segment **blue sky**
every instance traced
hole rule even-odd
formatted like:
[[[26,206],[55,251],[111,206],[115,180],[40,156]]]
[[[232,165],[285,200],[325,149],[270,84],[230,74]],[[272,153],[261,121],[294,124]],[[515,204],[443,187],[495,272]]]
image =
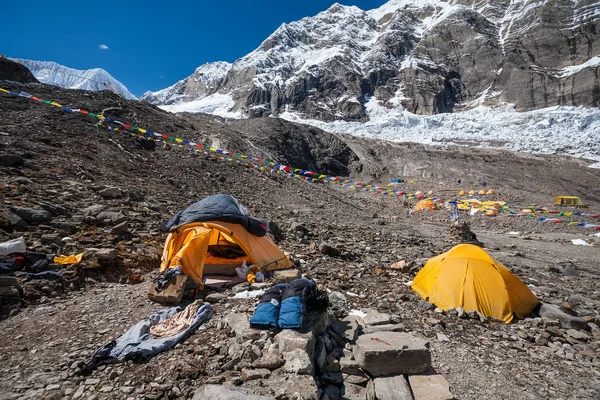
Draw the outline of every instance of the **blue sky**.
[[[272,0],[224,0],[220,1],[200,0],[181,1],[135,0],[105,0],[101,2],[58,2],[47,0],[0,0],[0,53],[12,57],[55,62],[77,69],[102,68],[126,85],[131,92],[138,96],[147,90],[162,89],[191,74],[197,66],[210,61],[233,61],[253,50],[283,22],[291,22],[327,9],[335,0],[276,1]],[[354,5],[366,10],[378,7],[386,0],[340,0],[341,4]]]

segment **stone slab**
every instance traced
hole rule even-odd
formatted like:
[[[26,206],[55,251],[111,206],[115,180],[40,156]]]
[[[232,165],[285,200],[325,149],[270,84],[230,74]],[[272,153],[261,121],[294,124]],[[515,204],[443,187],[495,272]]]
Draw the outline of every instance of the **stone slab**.
[[[415,400],[452,400],[454,398],[449,389],[449,384],[443,376],[439,374],[435,374],[433,375],[413,375],[409,376],[409,381]]]
[[[399,375],[397,376],[377,378],[373,380],[375,392],[375,396],[377,400],[413,400],[413,398],[409,384],[404,375]]]
[[[353,348],[354,358],[360,367],[375,377],[396,375],[403,374],[415,374],[422,373],[429,369],[431,365],[431,358],[428,341],[414,336],[408,333],[396,332],[379,332],[377,333],[366,334],[359,337],[356,344]]]
[[[345,391],[343,399],[352,400],[366,400],[367,392],[366,388],[356,385],[349,383],[345,383],[344,386]]]
[[[365,325],[370,326],[382,325],[391,324],[392,320],[390,315],[385,313],[381,313],[375,310],[369,310],[366,315],[362,319]]]
[[[222,385],[204,385],[195,391],[192,400],[205,400],[209,399],[214,400],[273,400],[269,397],[250,394],[242,389],[232,388]]]

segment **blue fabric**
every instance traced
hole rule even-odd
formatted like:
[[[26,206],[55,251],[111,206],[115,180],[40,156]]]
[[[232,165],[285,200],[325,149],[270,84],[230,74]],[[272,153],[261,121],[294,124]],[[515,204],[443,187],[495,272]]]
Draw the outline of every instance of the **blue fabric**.
[[[253,315],[250,320],[250,323],[252,327],[260,329],[266,329],[278,326],[278,322],[280,311],[281,302],[274,299],[270,302],[259,303]]]
[[[243,225],[246,230],[253,235],[258,236],[265,236],[267,232],[268,221],[252,217],[246,208],[235,198],[231,196],[223,194],[217,194],[205,198],[184,210],[179,212],[169,221],[160,226],[160,230],[164,232],[172,232],[184,225],[195,222],[220,221]]]
[[[278,325],[280,328],[287,329],[298,329],[302,327],[303,319],[303,304],[301,296],[295,296],[287,298],[282,301],[279,314]]]

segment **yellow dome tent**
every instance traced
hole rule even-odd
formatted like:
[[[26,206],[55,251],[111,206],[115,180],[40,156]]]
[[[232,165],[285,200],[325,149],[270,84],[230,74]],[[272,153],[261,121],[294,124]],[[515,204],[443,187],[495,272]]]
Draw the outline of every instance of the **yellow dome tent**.
[[[434,193],[434,192],[430,190],[430,191],[427,192],[428,195],[433,195]]]
[[[415,210],[419,211],[428,210],[437,210],[438,208],[437,204],[432,200],[425,199],[418,202],[415,207]]]
[[[485,195],[486,193],[486,191],[482,189],[477,193],[480,195]]]
[[[463,190],[462,190],[457,194],[462,195],[466,195],[466,192]]]
[[[467,193],[470,195],[475,195],[476,194],[475,190],[471,190]]]
[[[503,265],[495,260],[481,248],[475,245],[461,244],[444,253],[429,259],[413,280],[411,287],[424,299],[435,304],[446,311],[450,307],[460,307],[466,311],[475,310],[487,317],[501,319],[508,323],[512,321],[514,313],[519,319],[530,313],[537,305],[539,301],[526,285],[513,274]]]
[[[423,192],[422,191],[418,191],[414,193],[417,197],[418,196],[423,195]]]
[[[488,190],[486,194],[489,195],[494,195],[495,193],[496,192],[492,189]]]

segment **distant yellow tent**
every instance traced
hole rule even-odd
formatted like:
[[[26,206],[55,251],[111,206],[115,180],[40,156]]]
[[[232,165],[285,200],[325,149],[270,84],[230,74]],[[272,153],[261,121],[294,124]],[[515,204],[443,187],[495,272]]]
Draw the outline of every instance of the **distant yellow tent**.
[[[428,191],[427,193],[428,195],[432,195],[435,193],[432,191]]]
[[[470,195],[475,195],[476,194],[475,190],[471,190],[467,193]]]
[[[422,191],[418,191],[414,193],[416,194],[414,195],[418,196],[423,195],[423,192]]]
[[[462,195],[466,195],[466,192],[463,190],[462,190],[457,194]]]
[[[428,210],[437,210],[438,208],[437,204],[432,200],[425,199],[418,202],[415,207],[415,210],[419,211]]]
[[[482,189],[477,193],[480,195],[485,195],[486,193],[486,191]]]
[[[528,289],[526,285],[513,274],[503,265],[495,260],[481,248],[475,245],[461,244],[442,254],[430,259],[415,277],[411,286],[422,298],[445,310],[451,307],[460,307],[466,311],[474,310],[479,312],[485,316],[503,320],[507,323],[511,322],[514,314],[518,318],[522,318],[533,310],[539,302],[535,295]]]
[[[496,192],[492,189],[488,190],[486,194],[489,195],[494,195],[495,193]]]
[[[575,206],[582,206],[583,204],[580,198],[576,196],[557,196],[554,201],[554,205]]]

